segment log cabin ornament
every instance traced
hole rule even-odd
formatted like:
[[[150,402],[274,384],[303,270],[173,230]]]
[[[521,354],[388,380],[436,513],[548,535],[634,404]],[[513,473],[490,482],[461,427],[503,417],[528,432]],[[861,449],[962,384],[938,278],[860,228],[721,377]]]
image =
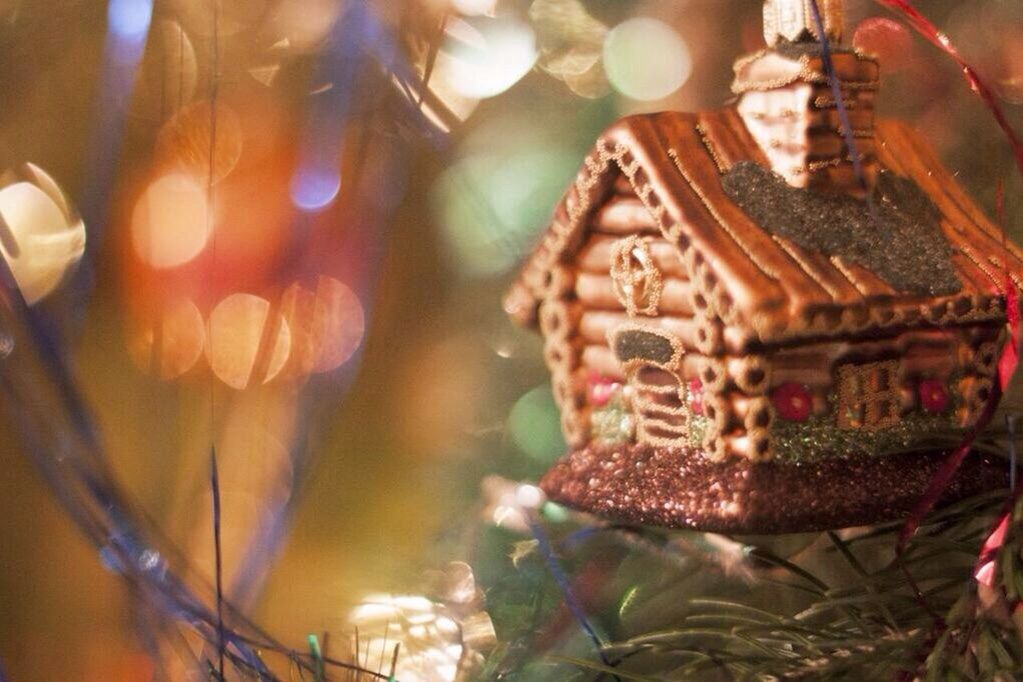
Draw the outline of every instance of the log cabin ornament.
[[[908,514],[948,451],[978,420],[993,392],[1000,353],[1006,339],[1006,274],[1019,286],[1023,256],[966,196],[921,135],[903,122],[874,118],[880,67],[875,57],[841,45],[842,2],[820,1],[826,36],[819,35],[807,0],[768,0],[764,5],[766,48],[735,64],[734,105],[701,114],[670,112],[628,117],[604,132],[555,212],[553,221],[505,299],[506,312],[522,325],[539,328],[570,453],[540,481],[549,498],[570,507],[629,522],[721,532],[798,532],[872,523]],[[945,492],[946,501],[1005,484],[1006,467],[975,452]],[[827,39],[863,171],[856,172],[821,52]]]

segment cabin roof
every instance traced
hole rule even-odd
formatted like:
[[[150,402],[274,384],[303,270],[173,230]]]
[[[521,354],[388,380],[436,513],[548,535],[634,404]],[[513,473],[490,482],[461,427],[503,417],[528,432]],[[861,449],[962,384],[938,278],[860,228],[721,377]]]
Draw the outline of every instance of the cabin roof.
[[[876,154],[883,170],[915,184],[936,210],[933,221],[947,243],[948,274],[962,283],[953,293],[947,286],[924,292],[904,288],[904,283],[885,279],[856,259],[796,244],[791,235],[759,224],[730,197],[725,180],[739,165],[753,163],[767,169],[768,163],[733,107],[699,114],[669,112],[628,117],[602,134],[574,182],[556,208],[554,218],[505,299],[505,310],[520,323],[534,325],[539,304],[559,285],[558,267],[570,264],[585,239],[592,214],[611,196],[615,180],[624,175],[667,239],[677,247],[684,262],[697,266],[691,278],[709,304],[703,314],[722,323],[727,350],[741,352],[754,345],[859,334],[886,327],[1004,321],[1006,271],[1018,288],[1023,284],[1023,252],[1007,241],[964,192],[921,136],[905,123],[881,119],[876,126]]]

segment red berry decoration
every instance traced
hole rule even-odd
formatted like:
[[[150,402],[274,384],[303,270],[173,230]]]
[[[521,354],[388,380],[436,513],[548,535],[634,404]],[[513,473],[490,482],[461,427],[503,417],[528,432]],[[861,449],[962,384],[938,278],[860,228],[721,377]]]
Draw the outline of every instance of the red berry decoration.
[[[948,410],[950,402],[949,396],[944,382],[936,379],[928,379],[920,382],[918,386],[918,393],[921,406],[926,412],[933,413],[941,413]]]
[[[801,384],[789,382],[782,385],[773,391],[771,395],[772,404],[778,416],[787,421],[798,422],[804,422],[809,419],[812,409],[813,400],[812,395],[808,388]]]
[[[598,374],[594,374],[589,377],[588,386],[588,404],[598,407],[606,406],[620,387],[620,385],[612,379]]]
[[[690,409],[693,414],[702,416],[704,414],[703,391],[702,383],[700,379],[691,379],[688,384],[689,400]]]

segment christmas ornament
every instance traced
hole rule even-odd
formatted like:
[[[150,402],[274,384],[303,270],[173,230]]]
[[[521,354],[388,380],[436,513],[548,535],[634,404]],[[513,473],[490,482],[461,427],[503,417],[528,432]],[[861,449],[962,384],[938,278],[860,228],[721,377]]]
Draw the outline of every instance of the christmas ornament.
[[[37,166],[27,162],[15,172],[6,172],[0,180],[0,254],[6,260],[26,302],[33,305],[54,291],[77,264],[84,253],[86,237],[84,224],[74,211],[63,192],[54,180]]]
[[[966,196],[921,135],[904,123],[873,116],[880,71],[877,57],[840,45],[843,6],[838,0],[819,3],[820,22],[808,0],[770,0],[765,3],[765,48],[735,64],[735,105],[699,114],[671,112],[627,117],[602,135],[556,212],[552,223],[506,298],[505,309],[518,323],[539,327],[570,453],[543,478],[541,486],[553,502],[626,521],[723,532],[794,532],[865,524],[906,515],[925,492],[944,456],[940,446],[954,446],[989,415],[987,409],[998,396],[998,363],[1006,342],[1007,300],[1022,280],[1023,256]],[[1006,468],[978,454],[970,457],[943,494],[946,501],[1004,484]]]

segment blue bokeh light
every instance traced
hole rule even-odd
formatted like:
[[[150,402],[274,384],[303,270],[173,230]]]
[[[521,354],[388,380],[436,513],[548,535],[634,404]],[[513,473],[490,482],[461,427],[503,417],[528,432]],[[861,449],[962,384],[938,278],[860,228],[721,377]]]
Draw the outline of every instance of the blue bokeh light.
[[[144,40],[148,32],[152,16],[153,8],[153,0],[110,0],[107,13],[109,31],[118,39],[134,42]]]
[[[317,212],[328,206],[338,195],[341,183],[340,173],[335,169],[319,167],[302,167],[297,172],[292,181],[290,191],[292,202],[300,209],[307,212]]]

